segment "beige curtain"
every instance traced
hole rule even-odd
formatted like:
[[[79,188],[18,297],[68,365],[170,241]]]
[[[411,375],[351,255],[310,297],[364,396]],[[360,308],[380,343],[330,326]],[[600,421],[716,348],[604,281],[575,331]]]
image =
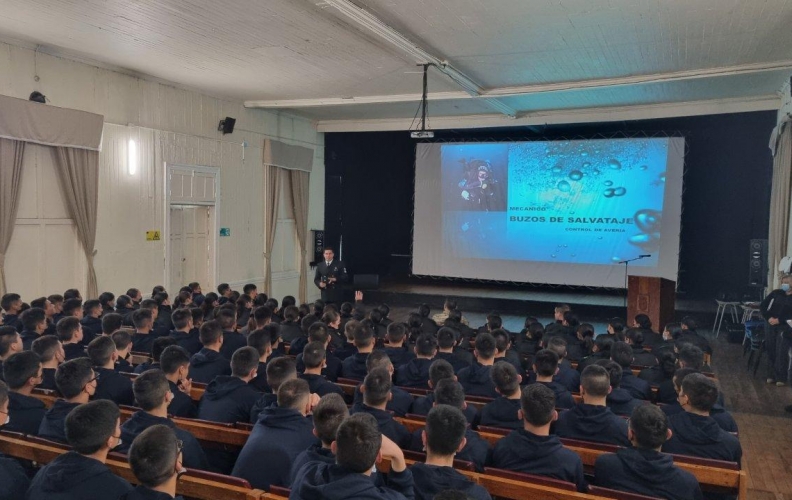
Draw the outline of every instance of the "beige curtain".
[[[70,216],[74,220],[77,227],[78,236],[86,255],[88,268],[86,298],[98,298],[97,282],[94,263],[97,216],[99,170],[98,166],[99,153],[95,151],[62,147],[53,148],[56,170],[64,197]]]
[[[0,138],[0,296],[7,293],[4,268],[5,260],[5,255],[11,240],[15,225],[17,213],[22,174],[22,163],[25,146],[24,142],[10,139]]]
[[[306,237],[307,233],[307,225],[310,173],[298,170],[289,170],[290,189],[292,197],[292,204],[294,213],[296,229],[300,247],[300,264],[299,297],[300,303],[304,303],[307,299],[307,277],[308,271],[306,268],[307,261],[306,257],[307,251]]]
[[[778,267],[781,259],[788,254],[788,247],[790,212],[792,205],[792,122],[780,123],[774,131],[770,146],[774,153],[773,173],[770,206],[770,214],[768,244],[769,280],[768,285],[772,290],[776,281]]]
[[[280,198],[280,188],[285,171],[279,167],[271,165],[265,165],[264,170],[264,222],[265,250],[264,254],[265,262],[264,270],[265,274],[265,289],[268,294],[272,295],[272,268],[271,255],[273,250],[277,223],[279,202]]]

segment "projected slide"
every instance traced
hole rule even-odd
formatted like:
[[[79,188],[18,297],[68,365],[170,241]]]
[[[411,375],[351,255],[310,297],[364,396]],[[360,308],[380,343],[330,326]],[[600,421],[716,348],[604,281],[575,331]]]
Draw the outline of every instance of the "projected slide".
[[[623,286],[624,268],[617,263],[642,255],[651,255],[631,264],[631,274],[663,277],[676,281],[678,255],[684,139],[677,138],[628,139],[501,143],[422,144],[418,147],[413,268],[415,274],[597,286]]]

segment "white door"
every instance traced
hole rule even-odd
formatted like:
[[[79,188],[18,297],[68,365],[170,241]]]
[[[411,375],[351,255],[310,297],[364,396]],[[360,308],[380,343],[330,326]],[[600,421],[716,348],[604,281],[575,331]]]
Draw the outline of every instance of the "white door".
[[[170,213],[170,249],[171,289],[174,293],[180,288],[193,281],[199,282],[205,289],[214,285],[209,282],[211,265],[210,258],[210,219],[212,207],[202,206],[171,206]]]

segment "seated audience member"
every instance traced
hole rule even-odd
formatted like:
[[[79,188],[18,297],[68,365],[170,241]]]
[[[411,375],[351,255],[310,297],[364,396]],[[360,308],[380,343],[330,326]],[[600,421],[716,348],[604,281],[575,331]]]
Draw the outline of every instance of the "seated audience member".
[[[448,327],[456,332],[460,343],[465,344],[465,348],[458,346],[458,350],[454,351],[459,355],[463,352],[470,354],[466,347],[470,340],[475,338],[477,333],[476,331],[461,322],[462,314],[460,310],[454,310],[450,312],[448,317],[442,325],[444,327]],[[464,359],[472,364],[473,360],[472,354],[470,358]]]
[[[132,314],[132,318],[135,329],[132,339],[133,341],[132,351],[142,353],[150,353],[154,341],[157,337],[152,332],[155,320],[152,309],[142,307]]]
[[[627,424],[626,420],[614,414],[606,405],[606,399],[611,390],[609,372],[600,365],[591,365],[585,369],[581,375],[581,381],[580,392],[584,402],[576,405],[571,409],[561,413],[555,426],[555,432],[559,437],[608,443],[623,446],[631,446],[627,436]]]
[[[290,343],[290,347],[289,351],[290,355],[298,356],[302,351],[306,344],[310,341],[308,337],[310,328],[315,324],[320,324],[322,328],[326,331],[326,326],[317,318],[312,314],[308,314],[300,320],[301,329],[304,333],[300,336],[293,339]],[[303,304],[306,308],[309,306]]]
[[[68,414],[79,405],[87,403],[94,394],[97,386],[97,379],[88,358],[80,358],[63,363],[58,367],[55,377],[57,388],[63,399],[57,399],[51,408],[47,410],[39,427],[38,436],[63,443],[67,443],[65,431],[65,421]]]
[[[711,355],[713,351],[711,345],[707,339],[697,333],[698,323],[694,318],[690,316],[682,317],[681,324],[681,329],[680,336],[676,339],[685,342],[693,344],[704,352]]]
[[[646,346],[654,347],[663,343],[663,336],[659,333],[654,331],[651,320],[647,314],[637,314],[634,319],[634,328],[640,330],[643,336],[644,344]]]
[[[559,356],[553,350],[547,349],[543,349],[536,353],[534,358],[533,369],[536,374],[536,383],[543,385],[551,389],[555,395],[557,408],[565,409],[572,408],[575,404],[571,394],[563,384],[553,381],[553,377],[558,373]]]
[[[341,321],[340,316],[334,308],[327,307],[321,316],[321,321],[326,325],[331,341],[330,345],[331,349],[338,349],[345,343],[344,335],[339,330]],[[372,333],[374,330],[374,326],[370,319],[366,322],[372,329]]]
[[[247,345],[245,336],[235,331],[236,314],[233,310],[221,308],[215,313],[215,320],[222,329],[223,339],[223,343],[220,349],[220,355],[224,358],[229,361],[236,350]]]
[[[350,413],[368,413],[376,418],[380,431],[403,448],[409,447],[411,440],[411,434],[402,424],[394,420],[393,416],[387,409],[387,403],[392,396],[391,391],[392,384],[390,374],[385,368],[375,368],[368,373],[361,387],[363,394],[363,403],[354,405]]]
[[[289,343],[303,335],[303,331],[299,322],[299,311],[297,307],[293,305],[283,308],[283,316],[284,320],[280,323],[281,329],[281,337],[284,342]]]
[[[84,343],[89,343],[95,338],[102,335],[102,322],[101,318],[102,312],[102,308],[101,303],[97,300],[88,300],[83,303],[82,309],[83,313],[81,323],[83,327]]]
[[[107,336],[111,335],[123,327],[123,318],[121,315],[114,313],[109,313],[102,316],[102,334]]]
[[[580,382],[580,372],[572,368],[569,362],[566,358],[568,345],[567,341],[560,336],[550,337],[546,344],[546,348],[556,353],[559,359],[558,366],[558,371],[553,378],[553,381],[562,385],[571,393],[578,390]]]
[[[614,335],[600,335],[595,338],[591,351],[592,353],[581,360],[578,364],[577,370],[580,374],[587,367],[602,359],[610,359],[610,349],[614,342]]]
[[[601,360],[596,363],[605,368],[609,374],[611,387],[611,391],[606,400],[606,404],[614,414],[622,416],[630,416],[635,408],[644,404],[648,404],[648,402],[640,399],[635,399],[629,391],[620,387],[623,371],[621,367],[616,362],[609,360]]]
[[[42,366],[42,381],[37,387],[41,389],[50,390],[57,390],[55,382],[55,373],[57,368],[64,359],[65,355],[63,348],[60,342],[55,336],[50,335],[46,335],[34,340],[30,350],[38,355]]]
[[[229,361],[219,354],[224,341],[224,338],[222,329],[217,321],[212,320],[204,323],[200,329],[200,338],[203,348],[197,353],[191,357],[189,375],[191,381],[209,384],[217,375],[229,375],[231,372]]]
[[[33,308],[39,308],[44,311],[47,324],[47,328],[45,330],[44,335],[56,335],[55,323],[52,321],[55,314],[55,309],[52,303],[45,297],[41,297],[30,301],[30,306]]]
[[[251,411],[250,418],[250,423],[256,423],[262,411],[266,408],[272,406],[277,407],[277,392],[280,386],[287,381],[298,378],[298,374],[296,368],[294,360],[288,356],[275,359],[267,365],[267,383],[272,392],[263,394],[259,396]]]
[[[21,334],[23,345],[25,350],[30,350],[33,342],[44,334],[47,328],[47,322],[44,310],[39,308],[31,308],[26,310],[20,315],[19,319],[24,328]]]
[[[32,482],[25,498],[29,500],[97,500],[114,499],[132,490],[132,486],[125,480],[113,473],[105,464],[108,453],[120,443],[120,410],[112,401],[101,400],[83,404],[73,410],[66,418],[65,425],[66,437],[72,450],[57,457],[51,462],[38,471]]]
[[[422,332],[432,334],[436,334],[439,328],[439,326],[434,320],[429,317],[431,311],[428,304],[421,304],[418,308],[416,313],[418,316],[420,323]]]
[[[492,334],[496,341],[496,347],[495,362],[507,362],[514,366],[518,374],[523,375],[524,373],[519,355],[512,347],[509,332],[502,328],[498,328],[491,331]]]
[[[658,386],[657,397],[657,403],[666,405],[676,403],[677,392],[674,389],[673,379],[676,368],[676,357],[672,350],[666,349],[661,349],[657,354],[658,365],[641,370],[638,377],[649,382],[652,385]]]
[[[395,377],[395,384],[402,387],[406,387],[429,388],[429,369],[433,359],[437,351],[437,342],[434,336],[427,334],[422,334],[416,339],[414,350],[416,358],[410,361],[396,370]]]
[[[441,327],[437,332],[438,351],[435,356],[435,359],[441,359],[449,362],[454,369],[454,372],[457,373],[462,369],[470,366],[470,363],[456,354],[455,350],[458,346],[460,338],[457,332],[451,328],[445,327]]]
[[[175,340],[177,344],[187,350],[191,355],[196,353],[201,350],[202,346],[200,339],[199,329],[195,327],[193,317],[192,310],[185,308],[175,310],[171,316],[174,326],[174,330],[170,332],[169,337]]]
[[[576,453],[563,447],[558,437],[550,434],[551,423],[557,419],[558,415],[555,409],[556,404],[553,391],[542,384],[533,384],[525,388],[522,394],[520,416],[523,421],[523,428],[515,430],[497,442],[493,450],[492,459],[492,466],[498,468],[550,477],[576,484],[579,491],[587,491],[587,485],[584,479],[582,461]]]
[[[716,382],[700,373],[691,373],[683,378],[679,395],[679,403],[685,411],[669,416],[669,426],[673,434],[663,446],[663,451],[668,453],[695,456],[741,463],[742,449],[737,437],[723,430],[710,413],[718,398],[718,388]]]
[[[651,352],[644,349],[644,335],[642,331],[636,328],[627,329],[625,336],[625,342],[633,349],[633,360],[632,364],[642,367],[649,367],[657,365],[657,357]]]
[[[342,361],[329,351],[331,342],[327,327],[324,323],[316,322],[309,327],[309,333],[307,339],[310,342],[320,342],[325,345],[326,353],[325,367],[321,373],[330,381],[335,383],[338,378],[342,376]],[[296,359],[297,367],[298,371],[304,371],[304,366],[302,359],[302,351],[304,345]]]
[[[499,397],[491,377],[491,370],[494,363],[494,359],[496,350],[496,343],[494,337],[488,333],[483,333],[476,336],[474,353],[476,360],[471,366],[464,368],[457,373],[458,380],[462,385],[467,395],[491,397]]]
[[[169,414],[175,417],[194,418],[197,416],[197,408],[190,395],[192,385],[192,381],[188,377],[190,361],[190,355],[185,349],[177,345],[166,347],[160,356],[160,368],[163,372],[168,380],[171,393],[173,393],[174,398],[168,408]]]
[[[271,388],[267,385],[266,372],[268,361],[272,359],[273,353],[271,337],[268,329],[257,329],[250,333],[247,339],[248,346],[254,348],[259,355],[256,377],[249,383],[260,392],[271,392]]]
[[[253,488],[268,489],[271,485],[289,487],[291,479],[291,466],[298,455],[316,442],[311,421],[306,415],[311,411],[311,395],[306,381],[297,379],[293,379],[282,383],[278,389],[277,406],[269,406],[262,411],[233,469],[232,475],[248,480]]]
[[[102,315],[113,313],[115,306],[115,295],[110,292],[104,292],[100,294],[98,299],[102,308],[101,316]]]
[[[122,444],[118,448],[118,452],[127,453],[135,438],[148,428],[155,425],[161,424],[173,429],[177,436],[184,444],[184,467],[205,470],[209,470],[208,464],[205,454],[197,440],[190,432],[177,427],[170,419],[168,415],[168,407],[173,398],[168,381],[161,370],[149,370],[136,378],[133,385],[135,399],[140,410],[134,413],[121,427]]]
[[[7,457],[0,453],[0,485],[4,485],[0,492],[0,500],[16,500],[24,498],[29,484],[29,480],[24,470],[18,461],[13,458]],[[9,391],[7,386],[4,382],[0,381],[0,430],[3,430],[9,421]]]
[[[387,326],[386,338],[388,343],[384,350],[388,355],[395,368],[398,368],[415,358],[415,354],[408,346],[404,345],[406,340],[407,328],[404,323],[392,323]]]
[[[148,428],[136,437],[129,450],[128,461],[133,473],[139,482],[138,486],[133,490],[121,496],[118,500],[170,500],[176,498],[178,476],[186,471],[183,465],[182,445],[172,429],[164,425],[155,425]]]
[[[651,395],[651,385],[646,381],[641,379],[634,375],[631,369],[631,365],[634,357],[632,348],[626,342],[615,342],[611,348],[611,359],[620,365],[623,371],[622,378],[620,386],[631,394],[634,398],[644,400],[649,400]]]
[[[122,317],[122,325],[131,326],[132,324],[131,315],[136,309],[134,303],[130,297],[126,295],[119,295],[116,300],[116,304],[115,313]]]
[[[457,309],[457,301],[450,299],[446,299],[443,308],[443,312],[433,315],[431,319],[437,325],[443,324],[448,317],[450,312]],[[462,317],[459,321],[466,326],[470,324],[466,318]]]
[[[119,405],[134,405],[134,399],[132,387],[132,381],[127,377],[116,372],[114,368],[118,355],[115,344],[110,337],[99,336],[88,345],[87,352],[95,370],[98,379],[97,387],[94,394],[94,399],[109,399]]]
[[[612,338],[614,342],[620,341],[624,341],[624,336],[625,322],[622,318],[614,317],[609,320],[607,327],[606,334],[601,335],[597,337],[599,337],[607,335]]]
[[[682,382],[686,376],[692,373],[701,373],[691,368],[680,368],[675,373],[673,379],[674,392],[677,396],[674,402],[670,404],[666,404],[661,407],[665,414],[669,417],[674,414],[681,413],[685,411],[678,401],[678,395],[681,390]],[[738,425],[732,416],[720,403],[716,402],[710,411],[710,415],[719,425],[724,431],[732,433],[738,433]]]
[[[302,358],[305,368],[304,372],[298,377],[308,382],[311,394],[316,394],[320,397],[334,393],[343,396],[343,390],[337,385],[329,381],[322,375],[322,371],[325,366],[326,352],[325,346],[320,342],[312,342],[307,345],[303,351]]]
[[[500,396],[484,406],[481,410],[478,424],[511,429],[517,429],[522,427],[522,420],[519,416],[521,393],[520,383],[522,378],[510,363],[496,363],[492,369],[491,375]]]
[[[292,464],[291,471],[290,484],[294,483],[301,468],[306,464],[312,462],[319,462],[329,464],[334,464],[336,459],[332,449],[338,428],[343,421],[349,417],[349,412],[342,397],[336,394],[330,394],[321,398],[313,413],[312,418],[314,427],[313,433],[320,441],[315,442],[297,456]]]
[[[433,391],[436,387],[440,380],[447,379],[457,380],[452,366],[448,361],[442,360],[434,360],[430,366],[429,371],[429,378],[428,385]],[[434,405],[435,401],[434,396],[434,392],[431,392],[425,396],[415,398],[411,412],[420,415],[427,415],[430,410]],[[474,422],[473,418],[479,414],[473,408],[473,412],[464,412],[470,423]]]
[[[82,327],[78,319],[73,317],[67,317],[58,322],[56,329],[58,338],[62,343],[66,361],[86,356],[85,351],[85,346],[81,343],[83,339],[83,334]]]
[[[165,348],[173,345],[177,345],[177,343],[172,337],[159,337],[153,342],[150,353],[151,357],[150,360],[139,365],[134,368],[134,373],[140,374],[150,369],[160,369],[160,357]]]
[[[3,325],[12,327],[16,329],[20,326],[19,314],[21,313],[23,303],[19,294],[13,293],[7,293],[0,298],[0,307],[6,312],[3,314],[2,323]]]
[[[62,317],[75,317],[82,321],[83,316],[82,300],[78,298],[65,298],[63,304]]]
[[[575,329],[575,338],[570,338],[567,347],[567,354],[565,357],[569,360],[578,362],[591,353],[591,349],[593,345],[595,334],[593,325],[586,323],[580,323]]]
[[[363,380],[366,375],[366,361],[369,355],[374,349],[375,341],[372,326],[369,321],[359,322],[353,332],[354,344],[357,352],[342,361],[342,377],[358,380]]]
[[[654,497],[659,497],[671,500],[699,500],[703,498],[697,479],[690,473],[675,466],[671,456],[660,452],[663,445],[671,435],[666,416],[658,406],[647,404],[635,409],[629,421],[628,436],[633,447],[621,448],[614,454],[604,454],[597,458],[595,466],[595,481],[598,486]]]
[[[129,360],[131,359],[132,336],[126,330],[119,330],[110,335],[110,337],[116,345],[116,349],[118,352],[118,358],[115,365],[115,371],[122,373],[134,373],[135,367],[133,367]]]
[[[680,368],[692,368],[701,372],[711,372],[711,368],[704,363],[704,351],[695,345],[682,341],[677,341],[674,346],[679,345],[677,357],[678,359]]]
[[[478,471],[483,471],[485,466],[490,461],[491,450],[488,442],[481,438],[479,434],[470,428],[470,419],[466,416],[468,427],[465,433],[466,442],[461,451],[458,452],[456,458],[474,463]],[[433,408],[442,405],[452,406],[464,412],[468,407],[465,402],[465,395],[461,385],[452,378],[447,378],[439,381],[433,393],[434,399]],[[424,451],[424,444],[422,438],[423,427],[413,432],[412,437],[411,449],[415,451]]]
[[[406,465],[403,454],[398,445],[382,434],[378,428],[375,418],[367,414],[355,414],[340,423],[332,449],[336,456],[335,464],[320,462],[309,462],[300,469],[291,488],[290,500],[309,500],[314,499],[345,500],[351,497],[363,500],[401,500],[414,498],[413,477]],[[370,478],[375,464],[383,459],[391,461],[391,469],[387,476],[386,486],[379,486]]]
[[[344,341],[341,346],[333,350],[333,355],[343,362],[343,361],[357,353],[357,349],[354,344],[354,333],[360,324],[360,322],[354,319],[350,319],[342,326]],[[329,335],[328,337],[328,345],[329,343]]]
[[[258,365],[258,353],[253,347],[244,347],[237,350],[232,357],[231,364],[232,375],[228,376],[222,375],[218,376],[207,386],[199,404],[198,419],[228,423],[244,422],[248,420],[252,408],[261,393],[248,383],[256,376]]]
[[[425,463],[417,463],[409,467],[413,475],[415,498],[419,500],[432,500],[438,492],[449,490],[458,490],[463,492],[470,498],[478,500],[492,499],[487,490],[472,481],[454,469],[453,464],[456,455],[465,447],[466,441],[467,422],[465,417],[459,409],[446,405],[438,405],[431,410],[427,417],[425,429],[421,433],[426,455]]]
[[[42,379],[42,366],[38,355],[31,351],[23,351],[10,356],[3,365],[4,378],[9,390],[8,413],[7,417],[10,422],[5,425],[4,430],[32,435],[37,435],[41,423],[47,410],[42,402],[36,398],[31,396],[32,390],[40,384]]]
[[[382,341],[384,339],[387,329],[387,325],[382,323],[383,319],[382,312],[377,308],[373,308],[375,309],[370,310],[367,316],[367,318],[371,323],[375,338],[378,341]]]
[[[12,355],[24,350],[20,334],[19,334],[13,326],[0,326],[0,380],[4,380],[2,372],[3,370],[3,363]]]
[[[395,416],[403,417],[411,411],[414,399],[412,395],[404,390],[394,386],[390,388],[392,397],[388,402],[386,408],[389,412],[393,412]],[[393,365],[385,352],[380,350],[376,350],[368,356],[366,367],[369,373],[376,368],[382,368],[389,372],[392,380],[394,369]],[[362,384],[357,386],[354,396],[353,405],[362,405],[363,401],[363,395],[361,391]]]
[[[567,330],[563,327],[564,315],[565,313],[571,311],[571,307],[567,304],[559,304],[554,309],[554,321],[545,326],[545,333],[548,337],[558,335],[563,335]]]
[[[274,316],[271,308],[264,305],[261,305],[252,310],[252,314],[250,317],[253,321],[254,329],[263,329],[271,324],[278,324],[273,321]],[[238,332],[247,337],[250,332],[248,325],[250,321],[240,317],[239,320],[244,320],[242,324],[243,326]],[[251,309],[242,309],[243,314]],[[244,302],[245,298],[240,300]]]

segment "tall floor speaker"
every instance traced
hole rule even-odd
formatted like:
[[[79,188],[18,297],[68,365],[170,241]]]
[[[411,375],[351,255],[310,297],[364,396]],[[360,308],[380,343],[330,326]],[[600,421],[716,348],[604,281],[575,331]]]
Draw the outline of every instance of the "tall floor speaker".
[[[763,287],[767,285],[768,267],[768,253],[767,248],[768,244],[768,240],[764,239],[751,239],[749,245],[749,286]]]

